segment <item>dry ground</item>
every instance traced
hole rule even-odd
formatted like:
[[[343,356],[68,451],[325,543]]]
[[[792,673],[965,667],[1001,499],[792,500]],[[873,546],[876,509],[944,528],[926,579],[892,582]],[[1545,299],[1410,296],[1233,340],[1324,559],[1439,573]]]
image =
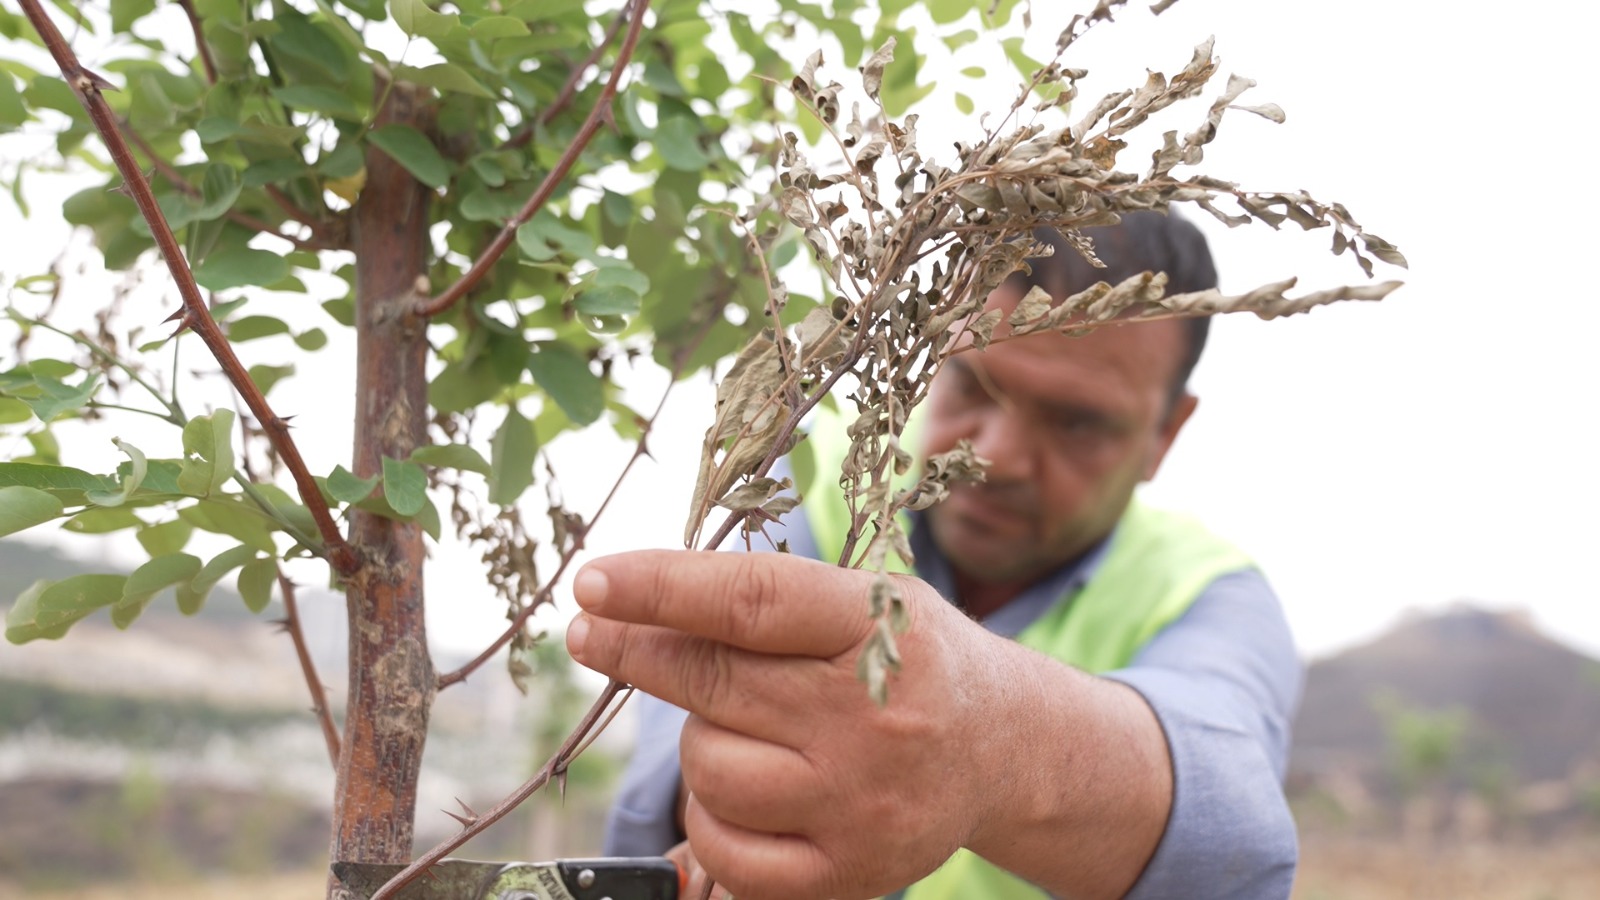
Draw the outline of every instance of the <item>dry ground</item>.
[[[1481,844],[1409,849],[1401,841],[1385,842],[1367,838],[1320,838],[1303,841],[1301,865],[1293,900],[1600,900],[1600,835],[1587,837],[1574,837],[1543,844]]]

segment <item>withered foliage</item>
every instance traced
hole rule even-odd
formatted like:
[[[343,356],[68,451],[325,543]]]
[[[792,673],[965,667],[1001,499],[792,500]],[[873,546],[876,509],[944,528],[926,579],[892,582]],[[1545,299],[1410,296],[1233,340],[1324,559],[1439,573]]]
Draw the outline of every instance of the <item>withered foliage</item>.
[[[1127,135],[1163,109],[1203,94],[1219,70],[1210,39],[1197,46],[1188,64],[1170,77],[1151,71],[1144,84],[1080,105],[1079,83],[1087,73],[1062,63],[1074,41],[1122,3],[1104,0],[1061,32],[1054,59],[1037,72],[997,123],[943,162],[918,147],[916,115],[891,122],[876,97],[894,42],[879,49],[861,68],[862,89],[874,107],[864,120],[857,103],[843,120],[840,83],[821,80],[821,51],[809,58],[788,87],[825,125],[841,161],[820,168],[807,158],[793,132],[782,136],[778,185],[768,202],[803,236],[837,297],[809,313],[791,335],[769,329],[747,345],[718,387],[715,424],[708,431],[684,541],[693,547],[714,504],[733,511],[711,544],[740,522],[753,529],[796,504],[767,473],[775,459],[796,446],[800,419],[831,390],[854,417],[839,480],[852,512],[851,534],[838,564],[878,570],[869,601],[877,628],[860,661],[859,673],[880,703],[899,660],[893,636],[904,626],[903,600],[885,570],[889,553],[911,563],[909,543],[897,513],[937,502],[955,480],[981,478],[982,463],[964,446],[926,464],[918,484],[896,491],[891,482],[914,464],[900,440],[910,412],[925,398],[933,376],[950,353],[986,347],[1001,322],[998,310],[984,311],[985,298],[1028,259],[1049,252],[1031,237],[1037,225],[1055,228],[1094,265],[1101,266],[1082,228],[1116,223],[1121,213],[1191,203],[1230,226],[1255,223],[1330,230],[1333,253],[1350,255],[1370,278],[1374,259],[1402,267],[1406,260],[1392,244],[1364,230],[1344,206],[1299,193],[1259,192],[1195,171],[1230,109],[1283,121],[1277,105],[1241,106],[1237,101],[1255,82],[1231,75],[1190,132],[1166,131],[1143,173],[1120,168]],[[1116,284],[1099,283],[1058,303],[1038,288],[1022,300],[999,339],[1052,330],[1076,335],[1108,322],[1248,311],[1270,320],[1341,300],[1379,300],[1400,285],[1393,281],[1292,295],[1293,278],[1230,296],[1215,290],[1166,296],[1164,275],[1146,273]],[[1072,123],[1048,128],[1069,106],[1082,111]],[[787,291],[773,284],[772,306],[781,307]]]

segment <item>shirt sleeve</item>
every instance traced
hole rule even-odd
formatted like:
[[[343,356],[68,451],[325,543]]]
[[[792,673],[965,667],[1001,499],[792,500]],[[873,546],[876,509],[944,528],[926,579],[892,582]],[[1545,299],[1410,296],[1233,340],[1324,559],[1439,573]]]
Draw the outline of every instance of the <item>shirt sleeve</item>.
[[[1282,900],[1289,897],[1299,853],[1295,828],[1282,788],[1289,747],[1289,727],[1300,698],[1304,673],[1277,597],[1259,571],[1247,570],[1222,576],[1204,591],[1185,614],[1155,637],[1127,667],[1104,675],[1136,689],[1153,709],[1165,733],[1173,765],[1174,796],[1167,826],[1155,854],[1126,900]]]

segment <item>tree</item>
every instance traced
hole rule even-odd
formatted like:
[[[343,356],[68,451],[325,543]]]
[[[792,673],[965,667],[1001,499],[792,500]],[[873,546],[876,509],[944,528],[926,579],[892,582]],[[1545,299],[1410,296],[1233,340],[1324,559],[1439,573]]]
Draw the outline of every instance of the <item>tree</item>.
[[[99,574],[35,584],[9,610],[9,640],[55,639],[103,607],[122,628],[167,590],[187,612],[236,569],[241,595],[259,612],[277,588],[338,773],[332,859],[379,862],[410,860],[416,783],[432,698],[508,648],[513,677],[525,675],[529,616],[549,599],[605,506],[586,514],[552,501],[547,528],[523,520],[516,502],[535,484],[540,449],[562,432],[606,422],[644,454],[655,418],[620,403],[615,374],[645,354],[678,379],[740,351],[720,390],[684,542],[710,545],[794,506],[766,470],[796,443],[798,421],[848,375],[856,384],[855,468],[845,473],[856,520],[843,562],[881,567],[900,547],[894,512],[936,499],[949,479],[972,475],[974,459],[946,459],[908,492],[890,489],[907,460],[896,439],[937,365],[968,333],[980,348],[999,323],[974,304],[1027,256],[1034,224],[1073,229],[1185,200],[1233,225],[1253,221],[1331,228],[1334,252],[1404,264],[1396,249],[1360,228],[1343,207],[1298,194],[1265,194],[1173,169],[1197,164],[1228,107],[1281,119],[1276,107],[1235,107],[1249,81],[1231,78],[1193,134],[1168,133],[1143,177],[1115,169],[1124,136],[1159,110],[1200,93],[1218,67],[1207,42],[1181,72],[1108,97],[1068,130],[1037,123],[1076,98],[1078,73],[1059,60],[1084,29],[1111,17],[1112,1],[1070,21],[1050,62],[1028,58],[1018,38],[1003,45],[1027,82],[1007,115],[943,166],[920,152],[906,107],[928,93],[904,3],[782,1],[767,20],[686,0],[631,0],[599,17],[581,3],[375,0],[234,5],[196,0],[157,10],[152,0],[113,0],[107,14],[19,0],[26,20],[0,10],[12,54],[0,60],[0,127],[53,130],[56,167],[103,178],[65,203],[65,219],[91,230],[108,269],[134,269],[162,258],[181,297],[171,334],[147,339],[148,322],[107,303],[93,333],[63,323],[64,267],[19,280],[10,313],[29,357],[0,376],[0,422],[27,432],[32,453],[0,464],[0,535],[64,518],[91,535],[132,529],[151,558],[129,575]],[[332,325],[354,330],[355,447],[349,467],[307,462],[269,393],[293,366],[241,362],[235,346],[278,335],[315,355]],[[457,538],[482,547],[489,580],[506,603],[510,627],[468,666],[435,672],[422,617],[426,539],[444,540],[443,498]],[[1013,332],[1239,309],[1276,317],[1339,299],[1380,299],[1395,283],[1285,297],[1290,281],[1241,295],[1162,297],[1161,280],[1148,275],[1051,305],[1031,296],[1009,324]],[[285,560],[321,558],[349,602],[350,668],[346,721],[337,727],[306,654]],[[171,425],[164,447],[117,442],[127,461],[107,475],[67,466],[53,433],[71,421],[140,412]],[[165,359],[197,336],[244,405],[196,413],[177,363]],[[779,51],[824,33],[860,69],[868,113],[843,116],[840,84],[823,80],[820,53],[796,67]],[[525,789],[483,816],[468,812],[468,834],[484,827],[564,768],[625,685],[613,684]],[[974,39],[964,20],[1004,27],[1017,3],[956,0],[927,6],[951,50]],[[895,663],[896,600],[885,578],[871,600],[882,625],[861,672],[880,701]],[[100,72],[86,68],[52,21],[64,15],[105,42]],[[822,291],[805,297],[774,275],[805,249],[820,262]],[[158,38],[178,23],[193,34],[193,55]],[[216,553],[188,553],[197,531],[223,540]],[[700,527],[714,505],[730,513],[703,543]],[[813,168],[799,136],[838,155]],[[547,575],[534,565],[541,538],[558,560]],[[20,204],[26,160],[10,176]]]

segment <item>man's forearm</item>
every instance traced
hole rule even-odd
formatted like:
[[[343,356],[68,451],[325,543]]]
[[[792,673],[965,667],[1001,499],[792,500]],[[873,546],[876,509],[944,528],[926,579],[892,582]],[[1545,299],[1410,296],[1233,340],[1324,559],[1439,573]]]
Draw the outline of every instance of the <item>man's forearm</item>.
[[[1173,769],[1161,724],[1139,693],[1123,684],[1096,678],[1008,641],[997,639],[996,657],[1011,675],[1001,674],[993,724],[977,745],[981,755],[972,763],[992,773],[992,802],[967,848],[1059,897],[1116,899],[1126,894],[1139,877],[1161,840],[1173,799]]]

